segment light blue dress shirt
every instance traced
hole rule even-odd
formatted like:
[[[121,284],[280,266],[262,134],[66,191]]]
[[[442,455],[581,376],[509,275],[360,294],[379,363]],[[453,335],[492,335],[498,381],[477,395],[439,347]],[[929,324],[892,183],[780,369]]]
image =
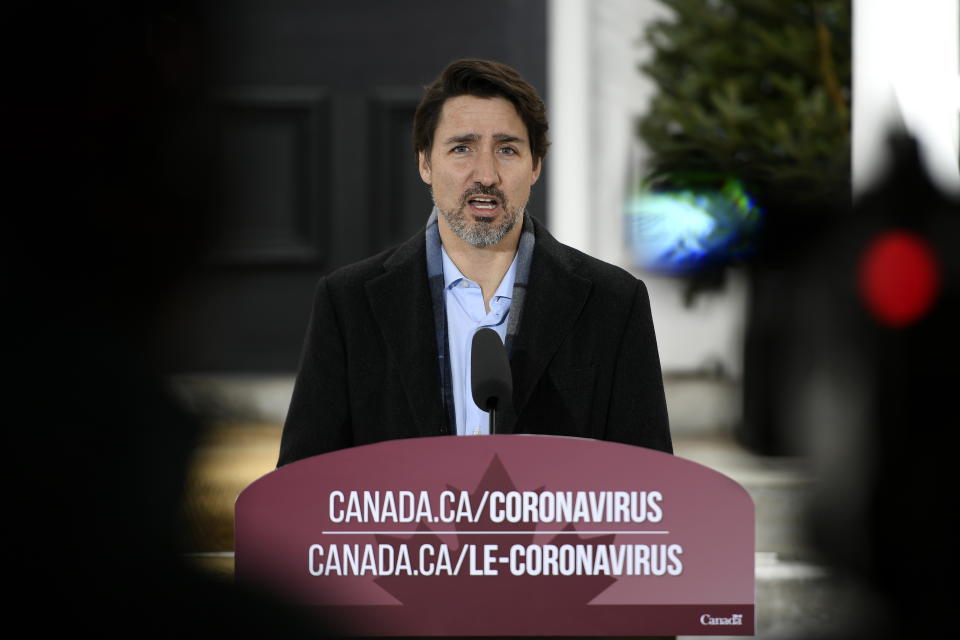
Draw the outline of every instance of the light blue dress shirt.
[[[488,327],[493,329],[505,340],[517,266],[516,255],[490,302],[490,312],[486,313],[481,289],[478,284],[464,277],[442,246],[441,248],[450,361],[456,422],[456,434],[461,435],[474,435],[489,434],[489,415],[474,404],[471,386],[471,351],[473,335],[480,328]]]

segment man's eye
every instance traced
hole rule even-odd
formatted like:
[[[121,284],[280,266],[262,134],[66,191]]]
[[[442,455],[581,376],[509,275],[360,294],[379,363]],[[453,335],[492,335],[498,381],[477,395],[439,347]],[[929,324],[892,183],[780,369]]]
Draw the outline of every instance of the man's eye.
[[[457,145],[450,150],[454,153],[464,153],[468,151],[469,147],[466,145]]]
[[[515,155],[518,153],[517,152],[514,148],[510,147],[503,147],[499,149],[500,154],[511,155]]]

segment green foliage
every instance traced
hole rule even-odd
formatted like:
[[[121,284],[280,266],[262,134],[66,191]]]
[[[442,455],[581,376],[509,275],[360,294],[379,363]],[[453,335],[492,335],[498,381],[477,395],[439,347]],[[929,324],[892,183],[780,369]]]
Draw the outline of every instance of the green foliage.
[[[660,0],[674,11],[673,18],[652,23],[645,33],[655,52],[650,62],[642,68],[660,87],[648,114],[639,123],[638,132],[653,154],[648,178],[653,185],[672,184],[683,175],[695,172],[737,176],[761,202],[808,199],[846,192],[850,174],[850,8],[848,0]]]

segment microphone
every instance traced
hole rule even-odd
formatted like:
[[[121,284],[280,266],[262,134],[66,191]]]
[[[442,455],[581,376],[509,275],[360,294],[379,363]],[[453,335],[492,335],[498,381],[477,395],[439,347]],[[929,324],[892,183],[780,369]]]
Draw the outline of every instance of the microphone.
[[[496,410],[512,397],[512,376],[506,350],[497,332],[490,328],[482,328],[473,335],[471,353],[471,376],[473,400],[478,407],[489,413],[490,434],[496,434]]]

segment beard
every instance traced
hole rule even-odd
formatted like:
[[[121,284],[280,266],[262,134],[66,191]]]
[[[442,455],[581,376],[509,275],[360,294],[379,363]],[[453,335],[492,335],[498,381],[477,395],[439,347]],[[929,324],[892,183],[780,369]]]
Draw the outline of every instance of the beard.
[[[498,244],[516,225],[521,219],[525,209],[525,204],[512,209],[502,191],[494,187],[475,187],[462,194],[458,208],[452,211],[446,210],[439,205],[431,189],[434,205],[457,236],[465,242],[478,248],[482,248]],[[467,213],[468,199],[477,195],[496,197],[503,212],[499,219],[474,216]]]

